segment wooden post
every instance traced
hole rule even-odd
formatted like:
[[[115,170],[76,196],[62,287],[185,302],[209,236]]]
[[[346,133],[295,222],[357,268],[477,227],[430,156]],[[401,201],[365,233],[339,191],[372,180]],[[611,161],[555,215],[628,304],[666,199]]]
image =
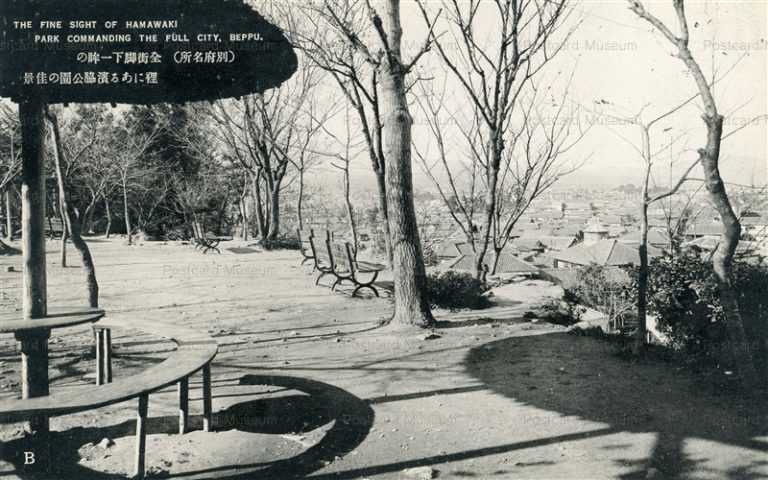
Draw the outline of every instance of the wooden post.
[[[185,377],[179,380],[178,387],[179,415],[179,434],[183,434],[186,433],[188,424],[188,413],[189,409],[188,394],[189,377]]]
[[[203,393],[203,430],[207,432],[211,431],[212,409],[211,375],[210,367],[210,363],[202,367]]]
[[[103,339],[104,335],[104,330],[98,327],[94,327],[95,336],[96,358],[96,385],[98,386],[104,384],[104,364],[103,359],[105,354],[104,351],[104,343]]]
[[[24,319],[42,318],[47,314],[45,236],[45,198],[44,103],[37,99],[24,99],[19,104],[19,113],[22,136],[22,190],[21,195],[22,217],[22,253],[23,265],[22,302]],[[27,333],[16,338],[21,342],[22,358],[22,398],[31,398],[48,394],[48,331]],[[43,433],[48,431],[48,418],[38,418],[29,423],[31,430]]]
[[[23,157],[22,162],[22,243],[24,272],[23,277],[23,311],[25,318],[37,318],[45,316],[47,312],[46,297],[45,242],[45,178],[44,143],[45,133],[44,128],[43,103],[38,100],[28,99],[19,103],[19,111],[22,134]]]
[[[112,356],[111,347],[111,329],[107,328],[103,328],[103,340],[104,364],[103,368],[105,375],[105,383],[112,383],[112,369],[111,360]]]
[[[148,410],[148,393],[142,393],[138,399],[138,409],[136,421],[136,433],[135,466],[134,479],[143,479],[145,475],[146,432],[146,422]]]

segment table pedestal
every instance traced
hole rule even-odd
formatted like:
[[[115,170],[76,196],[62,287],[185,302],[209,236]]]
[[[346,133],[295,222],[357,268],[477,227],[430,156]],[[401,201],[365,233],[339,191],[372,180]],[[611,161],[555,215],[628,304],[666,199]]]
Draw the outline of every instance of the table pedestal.
[[[21,392],[24,399],[46,396],[49,394],[48,375],[48,340],[50,336],[50,330],[42,329],[41,330],[18,332],[14,335],[21,345],[22,368],[21,377]],[[48,417],[35,417],[29,423],[29,432],[48,433]]]

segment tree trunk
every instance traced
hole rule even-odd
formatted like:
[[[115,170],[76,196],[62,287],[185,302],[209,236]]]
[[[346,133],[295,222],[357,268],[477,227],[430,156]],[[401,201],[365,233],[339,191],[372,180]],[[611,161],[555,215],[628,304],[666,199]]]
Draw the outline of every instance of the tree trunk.
[[[758,383],[758,379],[738,302],[738,298],[733,286],[732,263],[741,232],[741,226],[738,218],[734,212],[726,192],[725,186],[720,176],[718,165],[723,122],[723,116],[716,114],[712,116],[704,115],[708,131],[708,140],[706,148],[699,151],[705,176],[705,183],[710,201],[719,213],[724,230],[721,241],[712,258],[713,268],[717,279],[730,349],[736,369],[739,373],[744,387],[751,392]]]
[[[348,222],[352,236],[353,253],[357,258],[358,246],[358,237],[357,226],[353,206],[350,199],[350,183],[349,166],[347,162],[344,172],[344,196]]]
[[[63,197],[63,192],[59,191],[60,204],[60,215],[62,219],[62,233],[60,245],[60,259],[61,267],[63,268],[67,267],[67,242],[69,238],[69,230],[67,227],[65,218],[67,214],[64,209],[64,205],[62,201]]]
[[[107,222],[106,226],[105,237],[109,240],[111,232],[112,217],[109,200],[106,194],[103,197],[105,205],[105,210],[107,218]]]
[[[389,223],[389,216],[387,208],[386,177],[385,171],[383,164],[383,159],[380,160],[382,166],[380,169],[375,171],[377,183],[378,195],[378,210],[382,217],[383,221],[385,244],[387,260],[389,266],[391,267],[393,263],[392,248],[392,242]]]
[[[693,58],[686,44],[679,45],[680,57],[694,77],[700,92],[705,108],[703,119],[707,128],[707,143],[705,148],[699,150],[702,165],[709,199],[719,213],[723,227],[723,233],[720,244],[716,250],[712,260],[715,274],[717,279],[730,349],[737,372],[746,391],[753,392],[759,382],[750,347],[745,331],[736,293],[733,286],[732,263],[741,232],[741,225],[732,207],[719,171],[719,159],[724,118],[719,113],[709,85],[697,62]]]
[[[434,321],[426,294],[426,275],[416,218],[413,195],[411,155],[411,137],[412,119],[407,102],[405,80],[406,72],[401,60],[401,49],[402,31],[400,19],[400,0],[387,0],[384,6],[384,26],[389,45],[389,52],[382,60],[381,69],[384,121],[385,155],[389,162],[386,175],[386,187],[393,260],[394,292],[394,309],[393,320],[396,324],[426,327],[433,325]]]
[[[496,194],[498,183],[498,176],[501,160],[501,151],[496,140],[496,134],[492,132],[491,139],[491,145],[492,151],[491,165],[488,166],[488,188],[485,201],[485,222],[480,243],[480,247],[476,254],[475,270],[476,278],[482,280],[485,275],[485,268],[484,261],[488,250],[494,218],[494,214],[496,210]]]
[[[12,208],[10,186],[7,186],[5,192],[5,198],[6,220],[6,240],[10,242],[13,241],[13,231],[12,212]]]
[[[241,236],[243,240],[248,241],[249,237],[249,218],[248,205],[246,199],[247,199],[248,183],[247,178],[245,182],[244,181],[242,192],[240,196],[240,202],[239,207],[241,211],[242,224],[241,227],[242,229]]]
[[[260,179],[258,175],[252,175],[252,193],[254,204],[254,210],[257,227],[257,232],[260,239],[263,240],[266,238],[266,226],[264,217],[263,204],[261,194],[261,190]]]
[[[125,180],[123,180],[122,185],[122,190],[124,210],[124,219],[126,231],[128,245],[132,245],[132,238],[131,225],[129,215],[128,196],[127,189],[127,185]]]
[[[86,242],[82,239],[80,226],[81,224],[78,218],[73,219],[70,211],[65,188],[66,180],[64,177],[63,164],[65,162],[58,123],[56,115],[48,111],[48,118],[52,126],[54,142],[54,157],[57,180],[60,196],[61,209],[63,213],[62,220],[64,230],[68,230],[72,240],[73,245],[80,255],[82,264],[86,277],[86,282],[88,294],[88,303],[90,308],[98,308],[99,287],[95,272],[95,268],[91,254]]]
[[[648,232],[648,184],[646,179],[643,190],[644,190],[642,204],[640,242],[638,250],[640,259],[640,264],[638,274],[637,313],[637,328],[635,332],[633,347],[633,354],[638,355],[642,352],[646,344],[647,338],[647,297],[649,272],[647,244]]]
[[[303,230],[303,220],[302,209],[303,205],[304,185],[304,170],[303,168],[299,170],[299,182],[297,198],[296,206],[297,214],[297,221],[299,231]]]
[[[490,273],[495,276],[497,272],[498,265],[503,247],[494,247],[494,253],[495,253],[492,266]]]
[[[92,197],[91,200],[87,206],[81,221],[80,227],[81,231],[85,231],[90,234],[94,228],[92,227],[93,221],[93,213],[98,197],[98,195],[91,193]]]
[[[649,269],[648,262],[648,223],[649,187],[652,165],[652,154],[650,148],[650,135],[649,128],[644,125],[640,125],[642,141],[642,151],[646,167],[642,190],[640,226],[640,241],[638,249],[640,264],[638,274],[637,313],[637,327],[635,333],[633,345],[633,355],[639,355],[643,350],[647,341],[647,304]]]
[[[267,239],[271,241],[277,239],[279,233],[280,223],[280,188],[277,182],[269,193],[269,225]]]

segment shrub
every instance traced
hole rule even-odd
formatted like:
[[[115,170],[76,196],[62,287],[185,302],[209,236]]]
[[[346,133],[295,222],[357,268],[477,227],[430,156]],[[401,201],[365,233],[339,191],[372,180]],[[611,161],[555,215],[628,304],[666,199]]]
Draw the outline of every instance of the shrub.
[[[578,303],[599,311],[607,315],[612,328],[618,328],[624,323],[624,319],[634,311],[636,303],[631,287],[630,276],[623,270],[613,267],[606,267],[595,265],[579,268],[578,273],[579,283],[571,288],[566,288],[564,299],[571,303]]]
[[[586,312],[586,309],[575,302],[566,294],[562,300],[558,299],[552,299],[540,306],[541,310],[540,317],[550,323],[566,326],[570,326],[580,322],[583,314]]]
[[[459,309],[463,308],[480,309],[490,307],[490,300],[484,295],[488,290],[487,285],[468,273],[448,270],[442,273],[433,273],[427,277],[427,298],[432,306],[451,309]]]
[[[659,329],[669,337],[671,347],[699,359],[710,357],[717,360],[725,339],[724,313],[719,300],[720,295],[711,262],[695,253],[688,253],[672,257],[668,256],[651,259],[649,266],[649,284],[648,311],[657,318]],[[765,340],[768,336],[766,329],[768,322],[768,266],[761,262],[735,262],[734,267],[734,285],[748,337],[756,340],[751,346],[758,364],[765,366],[766,361]],[[636,295],[636,285],[634,280],[630,292]]]
[[[258,243],[266,250],[300,250],[302,247],[301,243],[297,237],[293,236],[280,236],[273,240],[267,240],[269,239],[262,240]]]

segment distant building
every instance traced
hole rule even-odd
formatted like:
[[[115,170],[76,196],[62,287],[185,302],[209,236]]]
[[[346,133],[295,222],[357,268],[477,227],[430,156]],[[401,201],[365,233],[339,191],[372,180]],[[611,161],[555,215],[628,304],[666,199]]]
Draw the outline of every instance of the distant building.
[[[615,239],[604,239],[592,244],[582,243],[560,252],[553,252],[548,255],[554,259],[553,266],[557,268],[574,268],[593,264],[603,266],[622,266],[635,265],[639,263],[639,255],[638,248],[621,243]],[[649,245],[648,252],[649,258],[661,255],[662,251]]]
[[[690,240],[697,238],[708,236],[717,236],[721,235],[723,231],[723,227],[720,222],[708,221],[702,221],[700,222],[696,222],[689,224],[684,236]]]
[[[650,229],[648,232],[647,243],[652,246],[662,249],[668,247],[670,242],[667,234],[663,231],[655,229]],[[641,231],[634,231],[624,234],[618,238],[619,242],[628,245],[639,245],[640,243]]]
[[[598,220],[597,216],[592,219],[583,231],[584,237],[583,241],[585,245],[593,245],[600,241],[608,238],[609,234],[609,229]]]
[[[536,275],[540,271],[537,267],[517,257],[505,249],[500,253],[495,272],[492,271],[496,254],[492,251],[488,252],[484,262],[488,273],[492,273],[496,275]],[[477,258],[474,254],[462,255],[447,265],[447,269],[459,271],[474,272]]]

